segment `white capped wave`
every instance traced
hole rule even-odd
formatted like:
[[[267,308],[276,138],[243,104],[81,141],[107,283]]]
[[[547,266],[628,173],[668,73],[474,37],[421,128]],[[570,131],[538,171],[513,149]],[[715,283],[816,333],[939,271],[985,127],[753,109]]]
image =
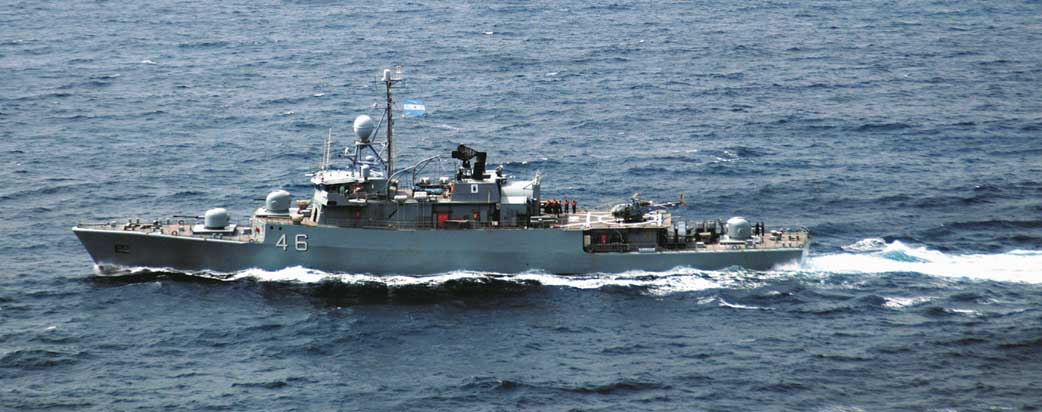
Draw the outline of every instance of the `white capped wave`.
[[[852,244],[842,247],[843,250],[851,252],[869,252],[882,250],[887,247],[887,243],[884,239],[878,238],[866,238]]]
[[[736,304],[728,302],[723,299],[717,298],[719,306],[729,308],[735,309],[756,310],[764,310],[768,311],[773,310],[772,308],[744,305],[740,304]]]
[[[827,273],[879,273],[902,272],[918,273],[932,276],[1029,283],[1042,283],[1042,251],[1016,250],[1004,253],[990,254],[948,254],[923,247],[913,247],[898,241],[887,243],[879,239],[865,239],[843,249],[852,252],[809,257],[802,265],[803,269]]]
[[[885,302],[883,306],[892,309],[900,309],[905,307],[914,306],[928,302],[933,298],[925,296],[919,297],[884,297]]]
[[[945,308],[944,311],[950,313],[969,316],[978,317],[982,316],[982,313],[976,310],[965,309]]]
[[[712,295],[714,296],[709,296],[698,299],[697,304],[702,305],[710,304],[715,302],[718,306],[735,309],[758,310],[764,310],[768,311],[773,310],[772,308],[746,305],[731,303],[718,296]]]

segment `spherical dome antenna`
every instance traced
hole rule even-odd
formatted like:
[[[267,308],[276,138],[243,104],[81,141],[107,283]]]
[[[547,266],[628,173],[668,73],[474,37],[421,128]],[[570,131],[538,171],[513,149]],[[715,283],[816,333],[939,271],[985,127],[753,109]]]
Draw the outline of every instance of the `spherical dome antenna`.
[[[265,203],[265,209],[270,213],[283,214],[288,213],[291,202],[291,194],[284,190],[276,190],[267,195]]]
[[[214,208],[206,211],[204,217],[204,225],[205,229],[214,230],[220,230],[225,228],[229,224],[230,218],[229,214],[225,208]]]
[[[375,128],[374,122],[370,116],[366,115],[361,115],[356,117],[353,123],[353,129],[361,142],[368,143],[371,136]]]
[[[725,230],[729,239],[734,240],[749,240],[752,236],[752,226],[744,217],[733,217],[726,222]]]

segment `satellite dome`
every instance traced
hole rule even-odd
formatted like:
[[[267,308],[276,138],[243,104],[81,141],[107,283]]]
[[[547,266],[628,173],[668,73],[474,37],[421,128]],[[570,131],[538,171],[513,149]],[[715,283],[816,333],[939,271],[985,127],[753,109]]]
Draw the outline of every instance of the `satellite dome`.
[[[291,202],[291,194],[284,190],[276,190],[267,195],[265,203],[265,209],[270,213],[275,213],[279,214],[288,213]]]
[[[229,214],[225,208],[215,208],[206,211],[204,217],[204,225],[205,229],[216,230],[224,229],[229,223],[230,219]]]
[[[752,228],[750,223],[745,218],[739,217],[731,217],[726,223],[726,233],[729,239],[734,240],[746,240],[751,238],[752,234]]]
[[[356,117],[353,123],[353,129],[361,142],[366,143],[368,142],[375,128],[374,122],[370,116],[366,115],[361,115]]]

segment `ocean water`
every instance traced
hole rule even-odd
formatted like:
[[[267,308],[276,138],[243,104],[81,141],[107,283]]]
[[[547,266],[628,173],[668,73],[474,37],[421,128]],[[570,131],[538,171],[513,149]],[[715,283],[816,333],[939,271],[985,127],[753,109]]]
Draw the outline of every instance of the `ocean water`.
[[[634,2],[38,1],[9,0],[0,4],[0,411],[246,410],[358,411],[399,410],[723,411],[1039,410],[1042,406],[1042,7],[1039,1]],[[119,277],[96,276],[90,259],[69,229],[79,221],[195,214],[221,205],[242,218],[273,188],[309,197],[306,174],[317,166],[328,129],[341,145],[351,137],[350,121],[380,101],[380,71],[399,63],[407,80],[396,96],[425,100],[430,117],[398,122],[400,165],[465,144],[489,152],[490,163],[521,177],[542,171],[546,196],[576,198],[582,206],[609,205],[637,193],[667,201],[684,192],[690,205],[675,214],[691,219],[748,216],[775,226],[808,227],[816,238],[807,262],[763,272],[740,270],[603,273],[566,278],[544,273],[447,273],[420,278],[288,269],[275,272],[248,270],[224,279],[138,269]]]

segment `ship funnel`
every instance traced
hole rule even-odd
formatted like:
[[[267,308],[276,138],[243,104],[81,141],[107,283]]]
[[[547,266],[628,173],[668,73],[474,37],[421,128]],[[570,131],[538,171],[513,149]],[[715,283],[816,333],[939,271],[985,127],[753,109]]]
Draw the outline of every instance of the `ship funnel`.
[[[375,127],[374,123],[371,117],[367,115],[361,115],[356,117],[353,123],[353,129],[361,142],[368,143]]]

